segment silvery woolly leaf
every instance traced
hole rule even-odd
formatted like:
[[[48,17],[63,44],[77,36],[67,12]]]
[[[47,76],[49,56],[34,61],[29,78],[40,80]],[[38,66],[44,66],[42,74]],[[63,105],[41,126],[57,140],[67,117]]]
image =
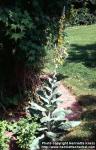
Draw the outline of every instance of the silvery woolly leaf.
[[[46,116],[46,113],[44,112],[41,113],[43,114],[41,115]]]
[[[43,88],[49,92],[52,92],[52,89],[50,87],[44,86]]]
[[[53,91],[57,90],[59,84],[58,83],[57,81],[56,83],[51,84],[53,85]]]
[[[52,103],[56,103],[58,105],[63,103],[65,101],[62,99],[52,99],[51,101]]]
[[[54,99],[55,98],[57,99],[63,94],[61,93],[56,90],[52,93],[52,95],[51,99]]]
[[[53,111],[52,116],[53,118],[53,116],[57,117],[61,116],[65,117],[65,110],[62,108],[57,108]]]
[[[55,139],[56,137],[56,133],[50,132],[46,132],[46,136],[52,139]]]
[[[46,110],[46,109],[33,102],[31,102],[31,108],[37,110],[42,111],[40,112],[45,112]]]
[[[54,85],[57,81],[57,79],[54,79],[53,81]]]
[[[41,124],[42,123],[51,121],[51,118],[49,116],[45,116],[47,117],[43,117],[42,119],[40,119]]]
[[[49,104],[45,105],[48,110],[49,108],[49,110],[53,108],[53,105]]]
[[[52,105],[54,103],[56,103],[57,99],[56,100],[55,98],[51,100]]]
[[[57,122],[58,121],[64,121],[65,119],[64,115],[60,115],[58,117],[54,117],[51,119]]]
[[[57,90],[56,90],[53,92],[53,96],[56,96],[57,99],[63,94]]]
[[[49,99],[50,95],[51,94],[47,95],[49,94],[45,91],[44,90],[44,95],[46,99]]]
[[[54,96],[57,98],[58,98],[63,95],[61,94],[63,93],[58,92],[54,92],[53,95]]]
[[[57,91],[58,85],[56,82],[54,85],[53,83],[53,93]]]
[[[45,102],[49,103],[48,97],[49,98],[45,91],[43,90],[38,90],[37,93],[38,97]]]
[[[41,100],[42,100],[48,104],[49,104],[49,100],[46,98],[42,96],[39,96]]]
[[[40,89],[36,91],[36,94],[40,96],[41,96],[45,95],[43,93],[43,91],[44,90]]]
[[[51,85],[52,82],[52,78],[50,77],[49,76],[48,80]]]
[[[75,127],[81,124],[81,121],[70,121],[71,127]]]
[[[68,115],[72,113],[72,110],[70,109],[63,109],[62,112],[64,112],[65,115]],[[59,115],[59,114],[58,113],[58,115]]]
[[[58,83],[60,82],[55,82],[53,88],[54,88],[54,92],[60,84]]]
[[[64,100],[62,99],[57,99],[57,103],[55,104],[59,105],[64,103]]]
[[[72,127],[69,121],[68,122],[66,121],[67,122],[62,122],[60,126],[58,128],[60,129],[67,130],[71,128],[72,128]]]
[[[39,141],[44,138],[44,134],[39,137],[33,140],[32,144],[30,146],[30,150],[38,150],[40,148],[39,145]]]
[[[46,127],[42,127],[44,128],[39,128],[38,131],[43,131],[49,129]]]

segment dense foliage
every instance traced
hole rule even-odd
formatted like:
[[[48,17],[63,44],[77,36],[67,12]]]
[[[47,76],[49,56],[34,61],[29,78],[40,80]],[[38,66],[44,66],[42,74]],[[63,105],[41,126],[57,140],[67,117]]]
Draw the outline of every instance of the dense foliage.
[[[10,138],[5,135],[5,134],[7,127],[7,122],[5,121],[0,121],[0,150],[8,150],[9,144],[8,146],[9,139]]]
[[[72,4],[70,10],[70,17],[68,23],[70,25],[87,25],[91,24],[96,23],[96,8],[95,10],[93,6],[92,8],[92,5],[88,2],[90,1],[85,1],[81,3],[79,1],[79,5],[81,6],[75,5],[77,4]]]
[[[71,113],[71,110],[66,109],[58,108],[58,105],[63,102],[59,99],[61,94],[57,90],[58,85],[57,83],[57,79],[55,75],[48,79],[42,88],[37,91],[37,95],[40,101],[37,104],[34,96],[34,102],[32,97],[35,92],[36,87],[39,83],[39,76],[42,69],[44,65],[44,61],[47,61],[45,57],[48,50],[50,54],[50,49],[54,51],[54,66],[59,64],[63,64],[64,60],[68,55],[66,51],[65,33],[64,32],[65,22],[67,19],[68,25],[74,25],[89,24],[96,23],[96,8],[96,1],[90,0],[73,0],[35,0],[14,0],[16,1],[8,0],[0,1],[0,109],[1,107],[6,110],[5,106],[18,105],[19,100],[25,99],[25,97],[31,90],[31,101],[30,105],[29,110],[32,116],[38,117],[38,120],[33,120],[29,118],[22,119],[15,123],[14,122],[8,123],[1,121],[0,124],[0,150],[8,150],[9,139],[6,135],[6,131],[10,132],[12,133],[11,137],[14,136],[19,148],[28,150],[28,149],[32,150],[39,146],[39,142],[41,139],[48,138],[52,140],[56,140],[59,136],[58,131],[64,131],[79,124],[80,122],[69,121],[66,117],[67,114]],[[61,14],[64,7],[64,15]]]
[[[68,24],[74,25],[83,24],[88,24],[95,23],[96,19],[95,15],[96,11],[95,7],[96,5],[95,1],[90,0],[82,1],[74,0],[76,1],[70,0],[67,1],[63,0],[59,0],[61,1],[55,0],[51,1],[51,0],[15,0],[16,1],[8,0],[0,1],[0,100],[2,104],[12,104],[15,98],[15,103],[13,104],[18,104],[18,99],[23,99],[24,94],[26,90],[30,89],[35,90],[35,86],[37,85],[39,81],[38,79],[40,71],[44,64],[44,57],[46,53],[48,46],[46,49],[47,40],[50,36],[50,32],[53,37],[54,41],[49,41],[54,45],[57,41],[59,30],[59,19],[60,19],[63,7],[65,6],[65,10],[66,16],[69,20]]]
[[[40,127],[39,124],[37,124],[36,120],[35,120],[31,118],[24,118],[20,119],[16,124],[15,122],[12,126],[13,128],[12,130],[13,132],[16,136],[17,142],[15,143],[17,143],[19,148],[26,150],[28,150],[30,147],[31,142],[36,138],[37,129]]]
[[[1,38],[0,45],[0,92],[1,90],[0,97],[2,104],[6,104],[8,100],[8,98],[13,99],[17,97],[19,97],[16,99],[21,99],[24,94],[24,90],[26,90],[29,88],[34,88],[36,84],[36,80],[38,80],[37,76],[41,69],[43,64],[43,57],[45,54],[43,46],[44,40],[45,42],[44,32],[44,28],[40,28],[40,25],[41,27],[43,23],[42,20],[40,24],[34,21],[34,18],[26,9],[19,6],[20,3],[12,4],[13,8],[9,5],[8,7],[6,3],[1,5],[0,10],[0,28],[1,26],[0,35],[0,40]]]
[[[37,131],[37,129],[41,126],[35,121],[37,120],[32,118],[32,117],[30,118],[21,118],[19,121],[15,122],[4,121],[0,121],[0,150],[9,150],[10,147],[10,149],[13,148],[14,150],[14,147],[12,146],[14,142],[12,144],[12,140],[14,141],[15,139],[15,147],[17,143],[18,147],[18,149],[27,150],[29,149],[32,142],[36,137]]]
[[[59,104],[60,105],[62,105],[64,100],[63,100],[60,98],[61,94],[62,93],[58,92],[58,88],[59,84],[55,75],[51,76],[53,77],[48,77],[48,79],[46,79],[44,84],[41,88],[36,91],[37,95],[40,100],[39,103],[38,103],[31,101],[30,105],[28,109],[30,114],[35,117],[38,117],[39,121],[41,125],[42,126],[38,129],[41,134],[36,138],[32,141],[31,148],[30,150],[37,150],[39,148],[40,140],[41,138],[44,141],[45,138],[47,138],[52,141],[56,141],[57,138],[57,141],[62,131],[63,135],[65,130],[66,132],[67,130],[80,124],[80,121],[69,121],[67,117],[67,115],[71,114],[73,112],[69,109],[60,108]]]
[[[55,25],[55,31],[54,33],[56,37],[58,33],[58,23],[54,24],[58,19],[58,18],[61,14],[64,5],[64,1],[62,0],[61,1],[61,3],[53,1],[43,1],[39,0],[39,1],[32,0],[26,1],[27,0],[21,1],[23,0],[12,1],[8,1],[4,0],[6,1],[0,1],[0,26],[1,30],[0,31],[0,89],[1,93],[0,94],[0,98],[1,104],[5,104],[10,105],[8,104],[13,104],[14,99],[15,101],[14,105],[18,103],[18,99],[23,99],[24,94],[26,90],[31,89],[34,91],[35,87],[38,83],[38,76],[42,67],[43,67],[44,61],[44,57],[46,53],[46,48],[45,48],[47,36],[49,36],[49,32],[48,27],[51,31]],[[56,4],[56,9],[54,12],[53,9]],[[54,19],[55,16],[55,21]]]

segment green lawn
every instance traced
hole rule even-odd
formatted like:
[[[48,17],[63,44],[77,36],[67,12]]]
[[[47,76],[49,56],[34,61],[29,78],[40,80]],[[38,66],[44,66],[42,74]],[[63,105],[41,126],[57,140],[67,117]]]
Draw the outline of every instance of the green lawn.
[[[81,117],[82,122],[80,126],[79,126],[71,132],[65,137],[62,137],[64,141],[65,140],[70,141],[70,140],[74,141],[83,140],[94,140],[95,138],[96,122],[96,25],[92,25],[88,26],[84,26],[72,27],[66,29],[66,31],[68,35],[67,39],[69,40],[70,44],[69,52],[69,56],[67,60],[62,67],[61,65],[58,71],[59,73],[64,75],[63,83],[67,86],[71,88],[73,92],[77,95],[77,99],[80,103],[83,109],[83,111]],[[48,72],[52,72],[54,68],[54,67],[52,64],[52,52],[49,52],[48,57],[48,62],[49,63],[45,64],[45,71]]]
[[[65,75],[66,78],[64,78],[64,84],[72,88],[74,93],[78,96],[81,95],[96,95],[96,25],[92,25],[88,26],[84,26],[72,27],[66,29],[67,34],[68,36],[67,38],[70,44],[69,55],[69,57],[66,63],[64,63],[64,65],[60,67],[58,71],[64,75]],[[47,71],[50,72],[54,69],[54,66],[52,64],[52,52],[49,52],[48,62],[45,66]]]

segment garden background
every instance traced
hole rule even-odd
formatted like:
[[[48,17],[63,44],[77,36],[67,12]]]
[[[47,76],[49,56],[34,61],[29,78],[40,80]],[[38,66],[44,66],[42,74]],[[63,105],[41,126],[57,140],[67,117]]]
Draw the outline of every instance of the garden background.
[[[36,102],[39,106],[43,106],[41,102],[40,96],[41,95],[37,96],[37,89],[43,87],[45,80],[51,78],[55,84],[55,79],[53,79],[54,73],[54,69],[56,72],[56,81],[59,80],[63,87],[68,90],[69,95],[73,96],[78,104],[80,108],[80,114],[79,118],[74,119],[80,121],[80,125],[67,131],[63,129],[61,141],[95,141],[96,119],[96,50],[96,0],[35,0],[0,0],[0,149],[3,150],[13,149],[22,150],[32,150],[32,142],[39,135],[41,131],[36,131],[42,124],[38,118],[38,115],[34,117],[33,112],[29,116],[29,102]],[[50,95],[50,90],[47,86],[47,94],[45,97]],[[50,137],[55,135],[51,134],[49,137],[49,133],[48,132],[49,141]],[[55,70],[56,63],[59,66]],[[66,91],[64,96],[67,97]],[[48,108],[49,111],[49,105]]]

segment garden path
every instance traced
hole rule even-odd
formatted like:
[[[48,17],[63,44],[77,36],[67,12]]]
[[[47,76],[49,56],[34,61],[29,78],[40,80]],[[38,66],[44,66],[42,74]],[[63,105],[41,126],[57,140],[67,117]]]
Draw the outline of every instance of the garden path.
[[[58,98],[65,101],[57,107],[68,109],[70,108],[72,111],[72,113],[66,117],[70,120],[78,120],[79,119],[81,115],[82,109],[77,100],[76,101],[76,96],[72,94],[70,90],[61,83],[63,82],[59,82],[58,92],[59,91],[62,95]]]

